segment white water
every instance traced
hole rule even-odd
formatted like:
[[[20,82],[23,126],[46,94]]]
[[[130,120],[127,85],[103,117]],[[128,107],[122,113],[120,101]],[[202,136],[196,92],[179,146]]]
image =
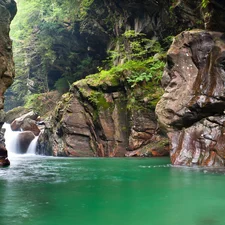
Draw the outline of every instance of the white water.
[[[18,139],[18,134],[19,136],[20,131],[12,131],[11,126],[10,128],[10,124],[6,124],[6,122],[3,126],[6,130],[4,135],[5,139],[6,148],[8,151],[9,157],[10,155],[19,154],[20,151]]]
[[[27,152],[27,154],[35,154],[37,145],[37,143],[39,136],[36,136],[32,141],[29,146]]]
[[[9,158],[10,157],[15,156],[15,154],[21,154],[21,153],[19,145],[19,141],[18,137],[21,132],[22,131],[12,131],[10,124],[6,124],[6,122],[3,126],[6,130],[4,135],[5,139],[6,148],[8,151]],[[36,136],[32,141],[29,146],[26,154],[36,155],[35,154],[37,144],[37,141],[39,136]]]

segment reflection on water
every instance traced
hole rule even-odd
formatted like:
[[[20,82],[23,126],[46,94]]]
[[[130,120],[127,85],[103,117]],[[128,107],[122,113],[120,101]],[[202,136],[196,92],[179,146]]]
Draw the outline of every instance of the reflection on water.
[[[223,200],[224,196],[225,177],[222,169],[218,171],[207,169],[172,167],[167,158],[153,159],[119,159],[75,158],[77,159],[25,156],[11,158],[11,167],[0,169],[0,225],[59,225],[63,224],[72,225],[106,225],[122,225],[126,224],[133,225],[181,225],[224,225],[225,221],[224,210],[225,204]]]

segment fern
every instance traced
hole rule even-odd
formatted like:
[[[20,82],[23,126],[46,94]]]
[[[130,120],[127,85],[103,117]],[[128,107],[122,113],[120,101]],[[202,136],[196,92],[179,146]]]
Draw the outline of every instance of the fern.
[[[211,0],[202,0],[201,4],[202,8],[206,8],[208,5],[210,1]]]

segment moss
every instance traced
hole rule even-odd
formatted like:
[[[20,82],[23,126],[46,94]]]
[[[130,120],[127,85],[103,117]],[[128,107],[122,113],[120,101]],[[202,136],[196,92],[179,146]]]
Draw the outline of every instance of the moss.
[[[104,93],[103,92],[95,91],[93,90],[91,93],[91,94],[88,98],[89,101],[95,104],[98,110],[102,109],[106,109],[111,108],[111,107],[113,104],[109,102],[107,102],[104,96]]]

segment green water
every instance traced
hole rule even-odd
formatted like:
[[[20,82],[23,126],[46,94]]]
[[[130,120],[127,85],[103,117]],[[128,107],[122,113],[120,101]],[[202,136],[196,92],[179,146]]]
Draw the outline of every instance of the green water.
[[[20,157],[11,159],[12,165],[8,168],[0,169],[0,225],[127,225],[225,225],[225,171],[216,172],[204,169],[176,168],[170,166],[168,158],[138,159],[73,159],[38,157]]]

